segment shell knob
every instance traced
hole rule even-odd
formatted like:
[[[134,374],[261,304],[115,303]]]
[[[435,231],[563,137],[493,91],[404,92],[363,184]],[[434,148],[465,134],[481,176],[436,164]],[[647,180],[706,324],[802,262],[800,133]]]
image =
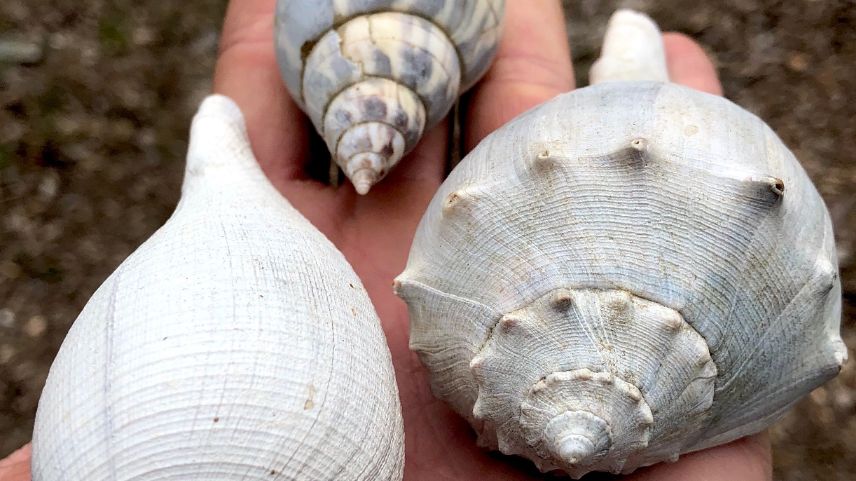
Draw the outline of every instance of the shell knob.
[[[575,476],[594,470],[621,473],[626,466],[634,466],[636,457],[647,448],[654,430],[671,429],[655,423],[654,408],[667,416],[674,408],[683,409],[686,425],[678,430],[690,429],[705,421],[705,411],[712,401],[716,369],[705,341],[676,311],[621,290],[580,289],[561,288],[547,293],[521,309],[503,315],[469,366],[477,396],[472,408],[472,415],[479,425],[482,444],[497,447],[502,453],[523,455],[532,459],[542,471],[561,469]],[[409,301],[415,287],[404,279],[398,291]],[[422,353],[426,352],[420,339],[411,345]]]
[[[364,194],[410,151],[414,148],[425,131],[438,123],[449,111],[459,95],[484,74],[496,50],[504,0],[426,1],[399,2],[390,0],[367,2],[342,2],[307,0],[279,0],[276,21],[276,44],[279,64],[288,90],[306,113],[325,142],[335,162],[352,182],[358,193]]]

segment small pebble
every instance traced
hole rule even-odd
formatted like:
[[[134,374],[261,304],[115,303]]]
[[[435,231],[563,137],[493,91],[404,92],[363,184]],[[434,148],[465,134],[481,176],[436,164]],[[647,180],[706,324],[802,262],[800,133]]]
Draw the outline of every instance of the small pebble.
[[[833,400],[836,408],[842,410],[849,410],[853,408],[856,403],[856,399],[854,399],[854,393],[849,389],[837,389],[834,394]]]
[[[16,353],[14,348],[10,345],[4,344],[0,346],[0,365],[8,363]]]
[[[828,393],[826,387],[819,387],[811,392],[809,396],[812,401],[813,402],[819,405],[823,405],[827,404],[828,400]]]
[[[787,66],[792,70],[798,72],[802,72],[806,71],[809,65],[809,57],[805,54],[801,52],[793,52],[789,57],[787,61]]]
[[[15,279],[21,275],[21,267],[16,263],[12,261],[7,261],[0,263],[0,274],[8,279],[12,280]]]
[[[10,328],[14,327],[15,323],[15,313],[11,310],[7,308],[2,308],[4,309],[0,309],[0,327],[6,328]]]
[[[50,171],[45,174],[40,183],[38,188],[41,195],[45,200],[49,200],[56,196],[59,186],[60,181],[59,176],[54,172]]]
[[[6,39],[0,39],[0,63],[21,64],[35,64],[39,62],[43,59],[44,53],[43,47],[38,43],[24,40]]]
[[[30,318],[25,324],[23,328],[24,332],[29,336],[35,338],[41,337],[45,332],[47,328],[47,321],[43,316],[39,315],[35,315]]]

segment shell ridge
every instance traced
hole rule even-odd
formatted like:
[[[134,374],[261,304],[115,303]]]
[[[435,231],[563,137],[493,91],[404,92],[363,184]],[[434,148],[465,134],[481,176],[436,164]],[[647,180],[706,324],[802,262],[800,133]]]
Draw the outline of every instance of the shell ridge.
[[[821,240],[817,255],[815,257],[815,271],[811,276],[807,276],[801,287],[794,291],[789,301],[781,307],[775,318],[768,324],[764,332],[761,336],[761,339],[765,339],[770,330],[776,323],[791,307],[797,299],[800,299],[805,289],[809,287],[813,281],[825,274],[818,271],[818,264],[823,265],[823,248],[825,241]],[[749,244],[741,253],[744,258],[740,268],[741,271],[746,269],[750,259],[750,255],[760,235],[764,230],[773,211],[770,211],[761,222],[757,222],[757,227]],[[732,319],[734,310],[742,294],[742,290],[735,290],[732,296],[731,306],[728,315],[725,319],[725,324],[730,326]],[[720,340],[721,345],[729,343],[731,338],[738,334],[732,330],[727,330],[727,335]],[[744,359],[744,363],[748,362],[755,352],[762,344],[760,341],[753,344],[753,351]],[[774,238],[775,246],[782,244],[782,238],[778,236]],[[743,369],[742,365],[734,375],[733,380]],[[771,246],[771,250],[778,250],[772,246]],[[828,233],[824,232],[824,239]],[[744,282],[749,281],[744,278]]]
[[[445,35],[447,40],[454,48],[458,60],[460,76],[460,83],[462,90],[466,87],[465,76],[468,71],[467,66],[464,60],[464,54],[460,47],[459,43],[455,41],[455,38],[451,31],[444,25],[439,22],[437,22],[435,18],[418,11],[407,11],[406,13],[419,17],[429,22]],[[495,17],[496,14],[490,1],[486,1]],[[447,2],[446,5],[450,5],[454,2]]]
[[[774,422],[780,418],[800,400],[796,399],[782,408],[745,425],[735,427],[723,433],[711,435],[710,430],[702,433],[702,436],[698,437],[695,442],[685,447],[683,454],[691,453],[733,441],[745,436],[760,432],[769,427]],[[654,464],[654,462],[650,462],[646,465]]]
[[[735,310],[747,279],[742,278],[740,285],[735,285],[732,291],[729,306],[729,310],[722,323],[710,318],[709,322],[726,335],[717,336],[717,343],[707,342],[711,348],[711,357],[719,357],[717,346],[728,343],[731,337],[735,334],[733,330],[723,329],[723,326],[727,326],[731,325]],[[742,258],[738,272],[744,271],[749,263],[750,255],[763,228],[772,215],[772,211],[768,211],[755,223],[755,227],[747,243],[747,248],[741,250],[740,254]],[[681,313],[690,325],[694,324],[691,316]],[[775,238],[776,246],[781,242],[781,238]],[[705,340],[709,340],[702,335]]]
[[[618,451],[610,455],[625,457],[628,465],[636,463],[639,450],[649,446],[673,446],[677,441],[662,433],[670,426],[654,427],[653,410],[672,412],[675,406],[703,407],[712,404],[713,382],[697,383],[715,367],[704,338],[673,309],[656,302],[632,298],[628,292],[611,288],[580,289],[562,296],[564,287],[544,294],[530,306],[503,315],[502,319],[515,320],[492,330],[485,344],[472,359],[470,372],[475,381],[476,401],[472,407],[472,417],[483,423],[484,429],[496,429],[495,436],[502,452],[530,456],[537,451],[541,457],[558,455],[532,446],[540,439],[546,422],[568,409],[585,411],[604,419],[611,428],[633,437],[615,441]],[[640,335],[651,341],[666,339],[670,350],[676,342],[684,347],[665,357],[673,362],[696,363],[689,367],[676,370],[677,380],[661,386],[662,369],[656,364],[664,354],[654,355],[633,345],[632,337]],[[587,346],[579,357],[569,360],[570,345],[555,344],[562,354],[558,357],[542,353],[543,349],[530,345],[532,339],[543,339],[542,345],[552,346],[558,339],[546,334],[557,329],[575,332],[574,347],[584,342]],[[487,373],[504,373],[531,358],[532,364],[521,368],[522,376],[507,384],[488,378]],[[598,412],[590,410],[593,400],[606,395],[621,401],[620,408]],[[704,410],[696,409],[692,414],[692,430],[705,427],[706,417]],[[628,322],[632,322],[634,334],[620,335],[620,329]],[[609,470],[623,469],[625,463],[610,461]],[[578,469],[555,458],[549,458],[568,469]],[[561,437],[577,429],[569,426],[570,431],[550,432]],[[580,383],[592,383],[590,389],[575,387]],[[598,465],[597,458],[592,458],[584,466]],[[552,463],[541,462],[542,470]],[[672,317],[681,320],[676,327]],[[632,421],[625,419],[630,412]]]
[[[330,384],[335,377],[334,372],[336,367],[337,341],[335,326],[332,317],[328,317],[329,333],[325,333],[325,337],[330,339],[331,345],[329,348],[330,356],[329,361],[329,367],[325,381],[324,397],[312,420],[310,427],[303,432],[303,437],[298,442],[297,446],[293,448],[291,454],[282,464],[283,468],[289,466],[296,455],[306,443],[306,439],[311,435],[316,435],[315,428],[320,418],[320,413],[326,412],[324,409],[330,396],[326,394],[330,392]],[[281,452],[284,445],[291,440],[288,436],[280,439],[277,451]],[[340,469],[344,469],[348,464],[342,462]],[[351,450],[351,457],[355,456],[356,450]],[[363,467],[364,470],[368,465],[368,462]],[[310,447],[313,443],[309,443]]]
[[[107,322],[105,328],[105,352],[104,389],[102,393],[105,408],[103,414],[105,419],[104,426],[104,433],[105,444],[104,449],[107,454],[105,461],[112,480],[116,478],[116,467],[113,452],[114,448],[111,433],[115,427],[115,418],[113,414],[113,403],[109,402],[107,398],[112,394],[111,391],[112,382],[111,378],[114,371],[112,367],[114,360],[113,356],[114,344],[114,334],[116,315],[116,304],[119,291],[120,277],[121,279],[124,270],[118,269],[111,289],[107,312]]]
[[[788,383],[779,387],[775,390],[764,394],[769,394],[763,399],[756,399],[753,403],[748,403],[743,406],[748,411],[754,410],[758,405],[771,400],[781,402],[782,398],[781,394],[799,387],[801,395],[795,399],[787,401],[771,414],[757,418],[753,418],[752,422],[738,425],[721,433],[717,433],[712,428],[716,419],[711,418],[710,426],[690,443],[691,448],[684,452],[690,452],[735,440],[741,437],[756,433],[768,427],[771,422],[780,417],[802,398],[802,394],[807,394],[811,389],[804,389],[806,381],[813,381],[818,378],[826,379],[830,376],[822,376],[816,373],[802,375]],[[817,382],[812,382],[812,387]],[[703,444],[698,442],[704,440]]]
[[[649,401],[639,387],[634,383],[611,370],[591,370],[587,368],[576,369],[552,372],[541,377],[533,386],[522,402],[521,409],[530,416],[534,413],[554,419],[563,412],[580,412],[603,421],[605,432],[609,438],[608,450],[612,451],[616,444],[620,444],[622,439],[613,439],[613,427],[607,419],[603,419],[602,415],[585,406],[572,407],[568,406],[562,407],[558,413],[552,413],[539,408],[530,402],[533,396],[538,396],[548,386],[562,382],[571,382],[579,380],[586,382],[595,382],[602,385],[613,386],[618,395],[630,397],[638,409],[638,419],[634,417],[634,428],[640,431],[640,439],[621,448],[625,452],[621,459],[610,459],[606,469],[612,472],[620,471],[634,455],[634,450],[648,445],[653,423]],[[543,437],[545,433],[528,433],[525,440],[526,445],[533,449],[535,454],[542,460],[538,468],[543,472],[560,468],[553,459],[542,455],[552,456],[541,444],[547,442]],[[584,465],[587,470],[592,465],[601,465],[601,459],[607,454],[601,453]],[[514,452],[513,454],[525,455],[527,452]]]
[[[478,301],[463,296],[450,293],[426,284],[426,283],[411,279],[402,279],[401,284],[409,284],[413,286],[430,292],[444,298],[463,302],[463,303],[480,307],[487,311],[491,311],[496,312],[496,309]]]
[[[515,240],[526,238],[516,235],[499,235],[508,228],[511,223],[507,222],[496,222],[492,230],[485,229],[485,236],[490,238],[507,252],[512,253],[517,260],[524,259],[533,259],[541,257],[549,257],[548,253],[542,250],[538,244],[532,242],[522,243]],[[486,211],[494,214],[505,211],[500,203],[502,199],[502,190],[503,184],[502,179],[498,179],[489,183],[481,183],[475,186],[471,185],[454,189],[452,193],[466,192],[467,194],[478,193],[479,203],[473,203],[474,206],[479,206]],[[524,295],[521,291],[520,302],[507,311],[516,311],[532,302],[543,294],[534,291]],[[528,175],[521,175],[516,178],[522,190],[534,196],[540,195],[541,189],[527,187],[532,178]],[[528,260],[530,271],[538,271],[538,266],[533,265]],[[506,213],[513,215],[520,213],[515,211]],[[496,305],[492,310],[501,311]],[[550,165],[556,165],[552,161]],[[495,231],[501,231],[498,235]]]
[[[782,371],[776,382],[768,386],[763,384],[753,384],[753,389],[743,396],[739,387],[737,393],[730,393],[723,389],[716,389],[720,405],[724,402],[722,398],[740,400],[742,409],[738,413],[721,410],[714,416],[721,419],[712,420],[705,436],[713,435],[713,439],[725,442],[759,431],[767,426],[790,406],[821,383],[837,374],[840,368],[835,353],[835,344],[824,338],[815,340],[810,345],[794,347],[785,351],[782,358],[774,368]],[[782,312],[793,319],[816,319],[806,314],[815,311],[818,316],[825,316],[825,312],[817,310],[817,302],[824,303],[825,300],[816,299],[812,302],[806,302],[808,299],[795,296],[791,303],[791,309]],[[793,331],[789,338],[797,336],[803,340],[803,333],[812,337],[812,333],[802,329]],[[743,382],[753,381],[757,383],[757,378],[747,377]],[[781,408],[781,413],[774,415],[769,412]],[[803,356],[802,362],[794,358],[799,356]],[[783,324],[792,324],[788,319]],[[738,379],[734,377],[732,384]]]
[[[222,246],[226,254],[228,265],[228,269],[231,273],[235,271],[234,257],[232,253],[232,248],[229,240],[231,235],[225,224],[223,216],[219,215],[216,219],[216,227],[222,235],[217,238],[222,241]],[[236,278],[233,276],[229,276],[231,285],[230,291],[232,298],[230,303],[231,307],[231,319],[240,319],[237,310],[238,304],[236,284]],[[224,209],[219,212],[226,212],[236,204],[244,201],[250,204],[259,204],[258,200],[248,199],[243,199],[231,193],[224,196]],[[223,381],[219,390],[220,394],[219,398],[216,404],[218,408],[222,406],[227,392],[228,378],[224,376]],[[198,409],[194,412],[194,416],[190,426],[190,432],[196,432],[202,410]],[[206,440],[203,445],[208,445],[209,440],[214,433],[209,429],[206,434]],[[246,469],[245,475],[248,475],[254,466],[249,463],[244,464]],[[163,435],[153,437],[148,441],[155,441],[160,437],[167,438],[172,434],[161,434]],[[202,406],[202,400],[204,396],[204,392],[200,389],[198,405]],[[291,438],[285,437],[280,440],[279,447],[285,443],[291,441]],[[303,442],[302,440],[292,452],[292,458],[299,449]],[[283,203],[277,202],[273,206],[267,205],[273,209],[283,206]],[[259,351],[253,354],[254,364],[257,362]],[[279,469],[283,469],[289,464],[291,459],[288,459]],[[231,342],[228,351],[234,350],[234,342]],[[313,420],[313,426],[317,419],[317,415]],[[126,450],[130,450],[133,446],[126,447]],[[265,470],[270,469],[274,469],[269,466]],[[254,216],[262,218],[265,216]],[[163,410],[161,414],[166,413]],[[227,416],[232,413],[226,413]]]
[[[740,250],[739,268],[736,261],[730,261],[734,266],[731,272],[742,272],[748,264],[752,250],[755,245],[759,235],[770,219],[777,211],[771,208],[778,205],[779,196],[749,196],[753,198],[760,198],[763,202],[742,217],[752,216],[754,220],[751,224],[752,233],[745,232],[740,238],[731,232],[736,229],[721,229],[719,225],[712,224],[710,220],[696,219],[711,230],[717,229],[726,232],[724,237],[729,239],[736,245],[742,243],[741,238],[745,238],[746,248]],[[687,177],[703,179],[704,185],[720,185],[723,193],[731,192],[735,187],[749,194],[757,192],[755,184],[748,180],[748,174],[742,172],[731,176],[716,170],[695,165],[704,165],[699,162],[675,162],[670,159],[658,159],[684,171]],[[706,336],[702,336],[711,348],[712,354],[717,357],[717,364],[721,363],[720,354],[716,347],[726,342],[734,333],[725,327],[729,325],[746,279],[741,278],[739,283],[731,285],[723,284],[722,288],[727,286],[731,289],[728,314],[721,320],[713,313],[709,312],[703,322],[706,328],[716,330],[721,334],[713,336],[716,342]],[[701,322],[681,306],[671,305],[667,302],[657,301],[679,311],[686,321],[695,328]],[[688,197],[685,204],[689,212],[698,212],[703,209],[697,204],[706,202],[702,198]],[[699,275],[693,281],[692,287],[688,287],[687,291],[698,292],[700,283],[703,286],[707,278]],[[707,257],[707,262],[713,265],[713,257]],[[690,296],[688,304],[698,302]],[[720,269],[715,268],[710,272],[714,274]],[[707,285],[707,290],[716,286]],[[724,297],[725,291],[718,294]],[[700,335],[702,331],[695,329]],[[722,181],[728,181],[724,186]],[[742,205],[736,201],[735,205]],[[776,238],[777,244],[781,240]]]
[[[103,424],[104,444],[101,448],[106,454],[105,458],[91,470],[96,471],[105,465],[114,480],[117,471],[113,454],[114,449],[110,433],[115,427],[113,412],[113,403],[107,402],[111,391],[111,378],[114,372],[110,367],[113,363],[113,339],[116,299],[119,293],[119,278],[122,274],[124,262],[106,282],[110,282],[110,290],[106,295],[108,299],[104,335],[105,342],[103,384],[104,388],[101,393],[105,408],[102,417],[106,420]],[[72,459],[72,465],[77,464],[78,460],[92,453],[79,453]],[[51,464],[59,452],[53,451],[51,456],[45,464]],[[33,476],[38,476],[38,472],[34,472]]]
[[[225,247],[228,259],[228,268],[230,272],[234,272],[234,264],[228,237],[228,233],[222,218],[218,218],[218,222],[222,237],[223,246]],[[230,291],[232,296],[231,304],[232,308],[232,319],[238,319],[237,310],[237,302],[235,286],[236,278],[230,277],[231,287]],[[218,402],[218,407],[222,406],[226,393],[226,386],[228,382],[226,377],[224,377],[220,392],[220,396]],[[199,420],[199,416],[202,410],[198,408],[194,414],[194,418],[191,427],[191,432],[195,431]],[[203,392],[201,389],[200,391],[197,405],[202,404]],[[212,432],[208,430],[207,438],[211,438]],[[230,348],[233,346],[230,343]]]
[[[357,84],[369,80],[376,79],[385,80],[398,83],[396,79],[391,76],[377,75],[363,76],[359,81],[347,84],[336,90],[332,93],[326,101],[321,112],[327,112],[331,104],[342,94]],[[326,128],[325,123],[322,118],[320,122],[320,135],[324,136]],[[426,107],[422,97],[414,92],[414,96],[418,98],[424,110]],[[406,85],[398,84],[402,87],[409,88]],[[337,141],[341,139],[341,133]]]
[[[581,329],[581,330],[592,346],[597,347],[599,343],[597,341],[594,334],[594,329],[595,319],[590,320],[584,315],[574,315],[574,317]],[[603,349],[596,349],[596,351],[600,357],[601,362],[608,366],[612,365],[607,358]],[[597,323],[601,324],[604,328],[605,332],[605,323],[602,316],[602,312],[598,309]],[[573,314],[578,314],[575,310]]]
[[[667,165],[671,163],[669,159],[654,158],[648,153],[647,145],[641,149],[636,145],[631,145],[603,155],[581,156],[574,159],[574,165],[582,165],[592,162],[601,163],[605,161],[612,164],[630,167],[626,171],[628,175],[635,175],[637,171],[647,179],[652,177],[649,169],[637,169],[633,167],[651,162],[656,162],[661,165]],[[575,173],[578,169],[561,169],[565,177],[576,178]],[[635,290],[626,285],[618,285],[614,286],[631,292]],[[703,169],[697,169],[707,174],[715,176],[716,172]],[[686,169],[693,169],[693,167],[677,163],[672,164]],[[640,182],[646,182],[647,189],[652,189],[651,184],[647,180],[640,179]],[[672,304],[663,299],[655,300],[666,305]],[[679,310],[681,306],[670,305],[674,309]],[[531,249],[537,249],[536,245],[526,246]],[[541,156],[536,158],[541,161]],[[710,227],[716,227],[712,223]],[[591,286],[600,288],[601,286]],[[648,211],[643,209],[646,214]],[[644,298],[647,296],[638,296]],[[535,192],[539,192],[536,188]]]
[[[346,133],[347,134],[349,129],[352,128],[368,124],[382,124],[389,127],[393,129],[397,129],[395,125],[393,125],[388,122],[380,120],[363,120],[355,123],[350,124],[348,129],[343,129],[339,134],[335,141],[336,144],[340,144],[339,143]]]
[[[417,17],[431,24],[439,30],[454,47],[458,58],[462,58],[459,48],[455,43],[448,29],[433,18],[418,11],[409,10],[405,7],[398,8],[382,5],[377,8],[364,11],[347,16],[343,16],[336,19],[331,29],[338,30],[343,25],[359,17],[368,16],[384,13],[392,12]],[[312,40],[317,43],[327,32],[322,30],[319,35]],[[463,66],[462,60],[461,65]]]
[[[444,35],[446,40],[453,48],[457,57],[459,66],[459,70],[458,74],[459,80],[462,83],[463,72],[465,72],[465,67],[462,54],[457,44],[446,29],[432,18],[421,14],[418,12],[409,11],[401,13],[408,14],[426,21],[433,26]],[[453,78],[452,72],[448,72],[442,62],[436,62],[446,73],[449,78]],[[427,51],[426,49],[419,47],[420,50]],[[370,28],[371,30],[371,22],[369,22]]]
[[[451,33],[445,26],[438,22],[432,17],[422,14],[422,12],[414,11],[404,11],[404,13],[418,17],[430,23],[441,32],[442,32],[449,44],[453,47],[457,57],[459,66],[459,77],[460,85],[464,86],[464,72],[466,72],[466,66],[464,60],[463,54],[457,42],[455,42]]]
[[[740,373],[748,366],[752,358],[763,344],[764,339],[771,333],[772,329],[777,323],[793,306],[797,305],[796,301],[800,301],[804,300],[802,294],[810,288],[814,286],[816,280],[824,274],[821,273],[820,275],[816,274],[806,279],[802,286],[775,318],[774,320],[769,323],[757,341],[753,343],[751,352],[746,357],[736,371],[730,374],[731,378],[720,387],[717,388],[716,392],[727,389],[735,380],[739,378]]]
[[[678,311],[691,326],[695,327],[692,317],[687,315],[679,304],[677,305],[667,302],[663,299],[656,299],[650,298],[630,285],[615,284],[613,288],[624,290],[641,299],[657,303]],[[599,285],[579,283],[581,284],[565,285],[563,287],[571,289],[607,289],[606,287]],[[511,307],[510,311],[516,311],[531,302],[531,299],[523,298],[518,304]],[[639,154],[638,150],[631,148],[621,149],[621,151],[635,156]],[[483,303],[467,298],[449,294],[457,299],[464,299],[468,302],[475,303],[487,307]],[[761,229],[761,223],[755,223],[755,228],[751,237],[756,238]],[[507,248],[511,248],[512,244],[502,242],[502,236],[494,236]],[[696,169],[712,175],[716,173],[705,169]],[[538,245],[528,245],[527,247],[531,249],[538,249]],[[736,301],[736,294],[731,303],[732,311]],[[540,296],[537,292],[530,295],[534,299]],[[740,293],[740,286],[735,286],[734,292]],[[744,252],[743,267],[748,261]],[[722,325],[711,321],[722,331]],[[480,200],[489,201],[490,199],[487,195]],[[589,159],[599,159],[603,156],[593,156]],[[770,212],[765,212],[764,217],[768,216]],[[490,206],[497,207],[492,202]],[[541,251],[540,255],[547,255]],[[487,191],[491,189],[483,189]],[[701,336],[706,340],[705,336]],[[712,225],[709,227],[716,227]],[[494,311],[498,309],[493,308]]]
[[[629,176],[633,176],[634,180],[628,183],[649,185],[651,169],[639,169],[637,163],[649,161],[649,157],[646,151],[640,151],[631,144],[606,154],[600,155],[585,155],[572,158],[560,155],[554,155],[549,148],[543,152],[535,156],[535,160],[541,163],[548,162],[550,167],[558,167],[558,171],[566,180],[569,185],[579,185],[583,183],[580,173],[584,173],[577,167],[588,164],[602,165],[605,170],[611,170],[611,166],[620,167]],[[570,284],[564,283],[558,288],[571,289],[587,289],[608,290],[612,288],[623,290],[645,300],[645,297],[636,292],[629,286],[618,283],[611,286],[588,284]],[[584,325],[584,330],[590,342],[595,346],[596,342],[593,336],[594,328],[589,328],[587,318],[579,319]],[[541,198],[541,202],[547,205],[554,203],[571,203],[555,195],[549,195],[545,198]],[[651,217],[649,213],[650,209],[642,208],[636,212],[642,218],[641,222],[647,223]],[[601,323],[602,333],[608,341],[609,337],[605,324]],[[538,251],[539,256],[549,257],[549,253]],[[607,255],[598,247],[598,257]],[[536,189],[529,189],[534,191],[539,195],[542,190]],[[522,308],[527,303],[523,303],[514,309]],[[538,245],[529,247],[538,250]],[[572,164],[569,168],[565,168],[568,164]],[[533,299],[540,296],[536,294]]]
[[[457,45],[442,26],[429,17],[421,15],[417,12],[381,10],[365,15],[370,34],[369,39],[371,43],[377,46],[376,38],[373,33],[375,26],[370,17],[377,14],[394,12],[404,15],[409,15],[424,20],[443,34],[448,46],[453,47],[459,66],[458,77],[459,85],[462,80],[463,64],[462,57]],[[374,74],[366,75],[363,66],[363,61],[348,54],[340,47],[339,52],[346,58],[358,65],[361,73],[358,81],[349,84],[334,92],[321,111],[326,112],[333,99],[342,91],[369,78],[385,78],[411,90],[420,101],[427,116],[430,110],[422,96],[411,87],[401,82],[392,75],[386,76]],[[452,72],[448,71],[442,60],[431,55],[431,58],[435,61],[435,65],[440,67],[451,80],[454,76]],[[415,48],[430,55],[430,51],[415,44],[410,44]],[[340,46],[344,41],[341,35],[338,35]],[[336,28],[337,33],[339,28],[348,22],[344,22]],[[349,21],[360,16],[354,16]]]
[[[415,288],[424,290],[445,299],[456,301],[473,306],[475,306],[487,312],[497,312],[497,310],[478,301],[461,296],[446,292],[429,285],[422,282],[410,279],[401,279],[401,284],[408,284]],[[476,351],[476,356],[482,351],[487,344],[495,328],[503,317],[501,313],[497,315],[495,320],[492,320],[487,332]],[[396,293],[401,292],[397,287]]]
[[[306,61],[301,63],[300,86],[300,97],[305,105],[307,104],[305,96],[305,89],[308,60],[320,40],[331,32],[335,32],[337,40],[340,46],[338,50],[341,56],[357,66],[361,74],[355,82],[346,83],[331,92],[320,110],[322,119],[319,121],[321,126],[319,130],[323,133],[324,126],[323,118],[332,103],[341,93],[359,83],[373,78],[389,80],[414,91],[414,96],[418,98],[428,118],[430,110],[421,95],[410,87],[403,83],[393,75],[365,74],[362,60],[352,57],[343,50],[341,46],[345,41],[339,33],[339,29],[345,24],[355,19],[392,11],[404,15],[410,15],[426,21],[443,33],[448,44],[454,48],[460,68],[458,73],[459,81],[463,86],[463,62],[458,45],[452,39],[444,28],[432,19],[411,11],[387,10],[381,9],[372,12],[351,16],[347,20],[337,24],[330,32],[325,31],[320,34],[313,44],[312,50],[306,57]],[[440,61],[435,62],[448,74],[449,78],[453,78]],[[367,18],[368,29],[372,29],[372,22]],[[373,44],[377,45],[374,37],[370,37]],[[432,56],[433,60],[439,60]]]
[[[330,32],[335,32],[340,45],[342,41],[339,29],[345,24],[352,20],[360,17],[388,11],[390,11],[380,5],[378,8],[362,12],[356,12],[350,15],[344,16],[337,15],[333,20],[333,24],[327,29],[320,29],[315,36],[305,40],[301,46],[301,53],[302,61],[300,62],[299,85],[299,97],[305,106],[306,102],[305,95],[305,80],[307,60],[314,50],[322,38]],[[360,62],[360,69],[362,72],[362,66]],[[277,11],[277,16],[281,13]],[[326,110],[326,105],[322,112]],[[341,47],[338,51],[342,52]],[[336,97],[333,94],[331,98]]]

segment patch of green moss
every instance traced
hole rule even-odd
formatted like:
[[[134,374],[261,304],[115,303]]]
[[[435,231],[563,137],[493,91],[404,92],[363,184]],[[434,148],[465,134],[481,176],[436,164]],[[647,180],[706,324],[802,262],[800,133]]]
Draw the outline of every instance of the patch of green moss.
[[[108,53],[114,55],[123,53],[127,51],[130,44],[130,40],[127,25],[119,16],[106,15],[99,20],[98,31],[100,43]]]
[[[5,144],[0,144],[0,170],[1,170],[11,165],[12,155],[13,151],[12,151],[11,147]]]

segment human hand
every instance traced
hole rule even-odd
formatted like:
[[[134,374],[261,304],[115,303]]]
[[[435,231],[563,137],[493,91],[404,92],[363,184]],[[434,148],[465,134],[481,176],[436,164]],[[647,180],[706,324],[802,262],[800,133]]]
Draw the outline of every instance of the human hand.
[[[233,98],[243,111],[254,154],[273,184],[342,251],[364,283],[382,321],[392,355],[401,398],[406,436],[405,480],[538,479],[538,474],[528,463],[492,454],[478,448],[469,425],[431,394],[426,372],[408,346],[408,321],[406,305],[392,294],[391,280],[403,270],[415,228],[445,174],[448,130],[444,124],[427,133],[418,147],[365,196],[358,196],[350,184],[335,189],[308,178],[304,166],[309,157],[307,121],[286,92],[279,75],[273,47],[273,14],[276,0],[232,0],[228,10],[214,82],[215,91]],[[553,0],[540,0],[537,9],[524,0],[507,0],[505,33],[494,65],[474,91],[465,116],[467,122],[465,148],[471,149],[486,135],[520,113],[556,95],[575,88],[561,4]],[[758,436],[683,457],[676,463],[655,465],[622,479],[630,480],[733,480],[759,481],[771,479],[769,444],[765,436]],[[671,81],[719,95],[722,91],[711,62],[694,42],[679,34],[666,34],[665,39]],[[28,481],[28,449],[0,463],[0,481]]]
[[[29,444],[28,444],[14,452],[6,458],[0,461],[0,481],[28,481],[31,479],[30,472],[30,467],[31,449]]]

